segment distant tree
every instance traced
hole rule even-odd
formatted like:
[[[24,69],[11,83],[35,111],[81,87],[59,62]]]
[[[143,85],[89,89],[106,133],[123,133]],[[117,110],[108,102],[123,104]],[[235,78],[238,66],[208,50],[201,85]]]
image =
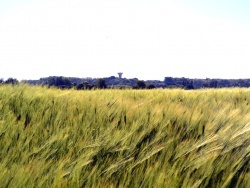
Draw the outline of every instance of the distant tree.
[[[184,87],[184,89],[189,90],[194,89],[193,81],[192,81]]]
[[[155,89],[156,88],[155,85],[151,84],[145,87],[148,89]]]
[[[91,85],[87,82],[83,82],[83,83],[77,85],[76,88],[77,90],[81,90],[86,89],[87,90],[92,89],[93,86]]]
[[[93,88],[93,85],[92,85],[87,82],[82,83],[84,84],[84,89],[85,89],[89,90]]]
[[[204,88],[208,88],[209,87],[209,83],[210,79],[209,78],[205,78],[207,79],[203,80],[202,87]]]
[[[102,89],[108,88],[107,87],[105,79],[101,79],[103,78],[99,79],[98,78],[97,84],[97,88]]]
[[[182,85],[184,88],[188,86],[190,84],[187,78],[183,77],[182,76],[181,82],[182,80]]]
[[[116,79],[116,77],[114,76],[110,76],[109,79]]]
[[[218,86],[218,81],[214,79],[210,81],[209,86],[211,88],[217,88]]]
[[[208,88],[209,86],[205,81],[202,85],[203,88]]]
[[[218,87],[230,87],[231,85],[230,81],[225,79],[223,79],[218,82]]]
[[[60,88],[71,88],[75,85],[70,81],[70,79],[65,77],[59,76],[61,77],[49,77],[47,81],[47,84],[50,86],[54,86]]]
[[[142,80],[138,80],[136,84],[136,88],[141,89],[147,88],[146,87],[146,85],[144,81]]]
[[[4,79],[2,78],[0,78],[0,84],[4,83]]]
[[[76,87],[77,90],[83,90],[84,88],[84,86],[82,82],[80,85],[79,83]]]
[[[171,77],[165,77],[164,82],[166,85],[167,86],[175,85],[175,82],[173,78]]]
[[[9,78],[3,83],[7,84],[11,84],[14,85],[19,83],[19,81],[17,79],[13,78]]]
[[[55,86],[65,88],[71,88],[73,85],[74,84],[70,81],[71,80],[65,77],[57,77],[56,80]]]
[[[55,82],[56,78],[54,77],[48,77],[47,81],[44,82],[48,84],[48,86],[55,86]]]
[[[198,79],[194,79],[196,80],[193,80],[193,86],[196,88],[201,88],[202,86],[202,82],[203,84],[202,80]]]
[[[241,88],[242,87],[249,87],[250,85],[247,81],[246,79],[239,79],[238,82]]]

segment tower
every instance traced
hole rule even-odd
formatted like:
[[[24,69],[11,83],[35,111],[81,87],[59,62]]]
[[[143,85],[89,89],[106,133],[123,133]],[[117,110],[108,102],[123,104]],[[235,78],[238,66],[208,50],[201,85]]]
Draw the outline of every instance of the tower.
[[[122,78],[122,74],[124,74],[120,72],[118,74],[120,80]]]

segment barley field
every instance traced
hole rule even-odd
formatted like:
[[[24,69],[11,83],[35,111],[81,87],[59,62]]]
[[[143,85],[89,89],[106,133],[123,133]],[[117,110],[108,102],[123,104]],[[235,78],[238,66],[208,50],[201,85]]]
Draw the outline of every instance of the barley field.
[[[0,187],[108,187],[144,187],[165,187],[174,188],[185,187],[189,188],[208,187],[228,188],[239,187],[250,187],[250,89],[207,89],[187,91],[179,89],[133,90],[94,90],[88,91],[62,90],[37,86],[20,85],[10,86],[0,86]]]

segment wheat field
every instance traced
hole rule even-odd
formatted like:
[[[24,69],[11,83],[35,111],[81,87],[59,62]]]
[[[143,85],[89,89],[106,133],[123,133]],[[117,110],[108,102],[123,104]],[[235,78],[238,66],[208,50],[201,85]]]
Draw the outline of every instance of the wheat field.
[[[233,187],[250,187],[250,174],[249,170],[250,152],[250,89],[205,89],[188,91],[179,89],[134,90],[93,90],[87,91],[65,90],[27,85],[5,86],[1,85],[0,91],[0,187],[140,187],[167,187],[171,188],[186,187],[216,187],[220,188]]]

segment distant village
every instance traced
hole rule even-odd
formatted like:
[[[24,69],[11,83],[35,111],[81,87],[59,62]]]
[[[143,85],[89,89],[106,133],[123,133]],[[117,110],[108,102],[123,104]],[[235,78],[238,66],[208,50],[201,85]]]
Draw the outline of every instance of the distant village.
[[[143,89],[166,88],[178,88],[189,89],[212,88],[216,88],[239,87],[243,87],[247,88],[250,87],[250,79],[212,79],[208,78],[204,79],[192,79],[183,77],[179,78],[173,77],[164,77],[163,81],[157,80],[141,80],[137,78],[124,78],[122,72],[118,72],[117,76],[113,76],[102,78],[89,78],[91,77],[84,78],[72,77],[56,76],[52,76],[41,78],[38,80],[23,80],[19,82],[16,78],[9,78],[6,80],[0,79],[0,84],[13,84],[24,83],[32,85],[41,85],[50,87],[54,86],[63,89],[67,89],[74,88],[79,90],[83,89],[102,88],[100,89],[112,88],[127,89],[125,88],[138,89]]]

